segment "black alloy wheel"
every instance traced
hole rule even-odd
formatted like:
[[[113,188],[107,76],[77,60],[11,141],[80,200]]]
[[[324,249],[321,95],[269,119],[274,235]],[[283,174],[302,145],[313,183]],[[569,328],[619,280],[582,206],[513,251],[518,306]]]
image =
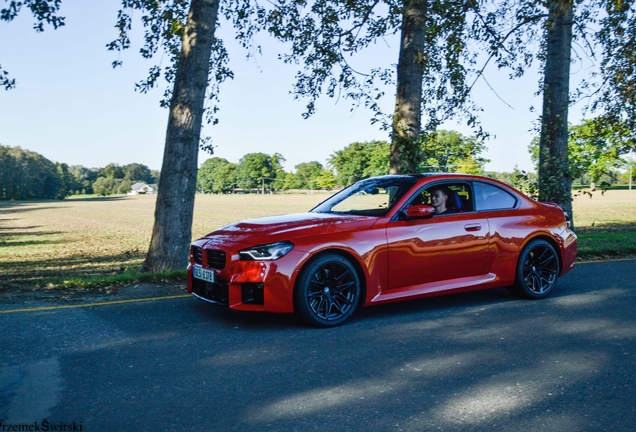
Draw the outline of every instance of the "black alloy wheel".
[[[538,239],[532,241],[525,247],[520,255],[517,267],[515,284],[512,288],[513,293],[522,297],[533,299],[540,299],[549,295],[553,289],[559,276],[559,257],[553,246],[547,241]]]
[[[300,317],[310,324],[321,327],[332,327],[340,324],[350,317],[357,307],[361,294],[359,277],[356,270],[348,260],[337,254],[324,254],[306,264],[299,277],[294,294],[294,307]]]

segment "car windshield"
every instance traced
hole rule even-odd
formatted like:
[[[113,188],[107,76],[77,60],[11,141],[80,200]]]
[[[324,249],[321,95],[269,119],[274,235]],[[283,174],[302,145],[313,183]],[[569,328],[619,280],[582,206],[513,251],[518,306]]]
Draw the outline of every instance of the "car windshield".
[[[406,192],[410,190],[417,180],[417,177],[407,176],[385,176],[367,179],[360,181],[338,193],[328,199],[310,211],[324,213],[354,214],[359,215],[382,216],[387,214],[392,207],[403,197]]]

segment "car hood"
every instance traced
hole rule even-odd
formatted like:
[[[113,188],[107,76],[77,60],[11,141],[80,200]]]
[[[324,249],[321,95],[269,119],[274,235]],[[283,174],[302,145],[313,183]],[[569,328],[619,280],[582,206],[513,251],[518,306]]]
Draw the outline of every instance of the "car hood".
[[[319,235],[325,235],[362,229],[372,225],[378,217],[320,213],[298,213],[247,220],[227,225],[205,236],[206,241],[206,247],[226,247],[231,244],[254,245],[264,244]]]

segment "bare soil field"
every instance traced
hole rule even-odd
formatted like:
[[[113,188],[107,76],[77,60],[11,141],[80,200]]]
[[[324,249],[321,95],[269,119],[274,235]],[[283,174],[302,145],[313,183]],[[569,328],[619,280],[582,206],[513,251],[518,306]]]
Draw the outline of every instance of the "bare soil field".
[[[0,202],[0,291],[21,288],[53,287],[75,279],[97,278],[119,274],[138,268],[148,248],[153,222],[155,195],[139,195],[138,196],[82,197],[62,201]],[[616,255],[636,254],[636,191],[619,191],[595,192],[591,198],[587,195],[579,195],[574,198],[575,225],[580,238],[580,255],[589,258]],[[192,238],[197,238],[217,228],[234,221],[271,215],[307,211],[327,197],[324,193],[309,194],[241,195],[196,195]]]

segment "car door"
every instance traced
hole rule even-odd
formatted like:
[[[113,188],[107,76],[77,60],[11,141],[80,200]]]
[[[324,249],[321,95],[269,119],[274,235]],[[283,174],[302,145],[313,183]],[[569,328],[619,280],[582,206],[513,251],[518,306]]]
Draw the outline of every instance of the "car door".
[[[526,235],[528,230],[522,227],[536,225],[535,216],[516,211],[521,201],[515,195],[494,184],[483,181],[473,183],[475,210],[488,219],[490,230],[490,250],[486,262],[487,271],[491,271],[501,276],[496,268],[514,269],[514,261],[518,252],[518,248]],[[512,261],[512,265],[494,266],[497,261],[501,264]]]
[[[389,273],[388,290],[398,290],[425,284],[481,275],[485,273],[485,265],[489,244],[489,230],[488,219],[472,211],[472,197],[468,197],[468,204],[463,211],[454,213],[437,215],[427,219],[395,220],[388,223],[386,230]]]

